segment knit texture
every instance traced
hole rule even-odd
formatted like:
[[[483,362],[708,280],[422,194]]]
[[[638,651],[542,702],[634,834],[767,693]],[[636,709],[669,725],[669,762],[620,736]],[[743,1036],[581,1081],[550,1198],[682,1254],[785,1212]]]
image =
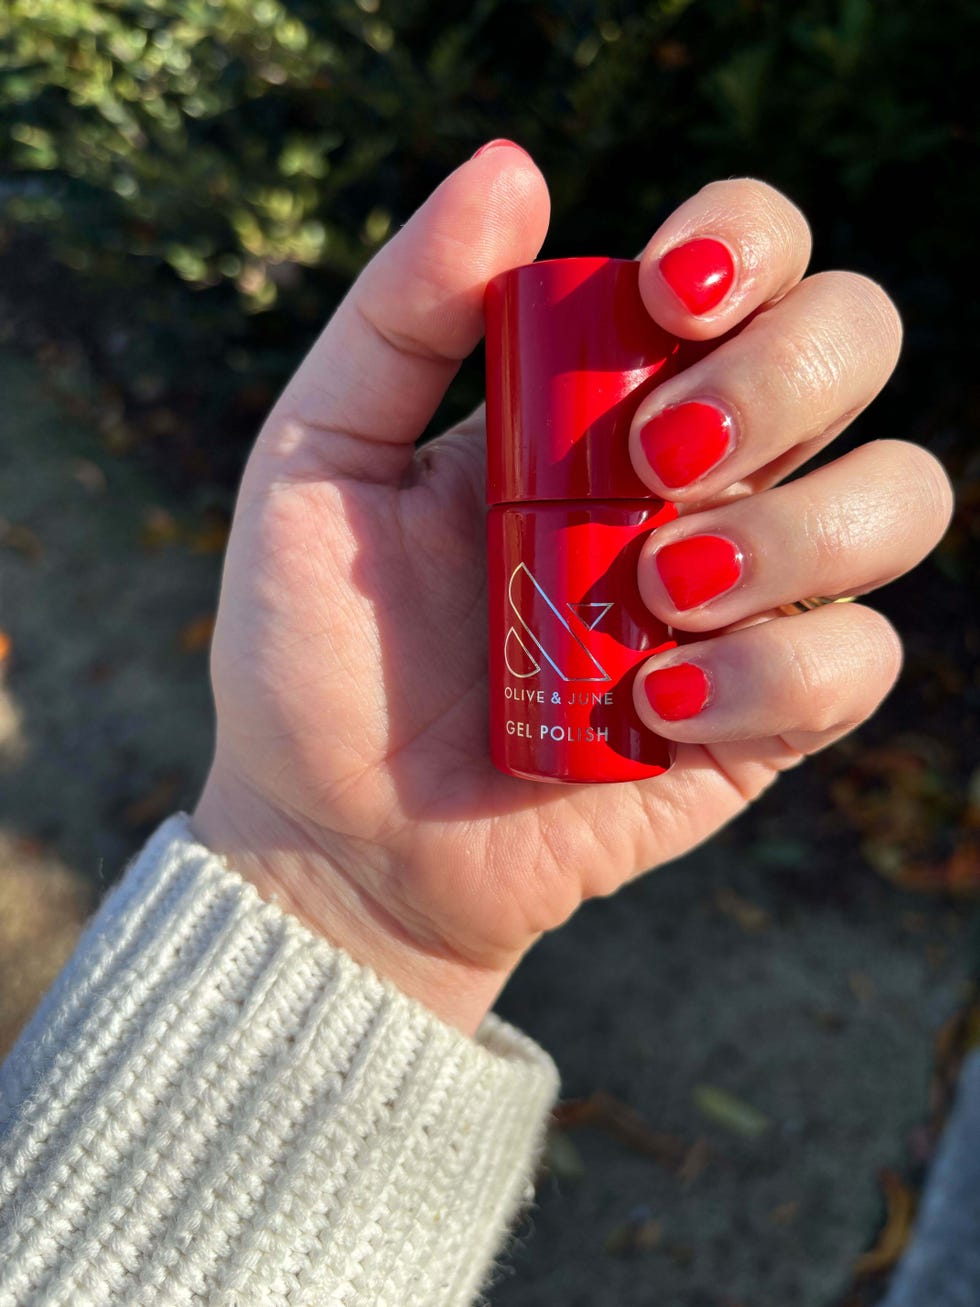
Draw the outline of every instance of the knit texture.
[[[231,1307],[313,1304],[349,1307],[469,1307],[520,1208],[533,1198],[532,1177],[559,1080],[552,1060],[525,1035],[491,1014],[471,1040],[270,903],[193,839],[184,814],[165,821],[96,914],[67,965],[0,1072],[0,1307],[212,1304]]]

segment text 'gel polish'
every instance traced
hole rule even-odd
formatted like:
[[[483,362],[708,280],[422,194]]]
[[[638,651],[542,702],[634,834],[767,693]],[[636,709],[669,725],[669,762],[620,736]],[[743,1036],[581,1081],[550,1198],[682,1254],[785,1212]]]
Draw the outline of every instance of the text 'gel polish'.
[[[568,782],[627,781],[658,775],[670,766],[673,746],[643,727],[632,703],[635,668],[654,652],[676,647],[669,631],[644,605],[638,592],[637,567],[642,544],[654,529],[677,516],[674,506],[654,497],[633,470],[627,444],[632,418],[643,396],[674,372],[678,343],[651,319],[640,298],[636,261],[602,258],[544,260],[500,274],[489,283],[485,294],[487,379],[489,663],[491,757],[499,770],[522,778]]]

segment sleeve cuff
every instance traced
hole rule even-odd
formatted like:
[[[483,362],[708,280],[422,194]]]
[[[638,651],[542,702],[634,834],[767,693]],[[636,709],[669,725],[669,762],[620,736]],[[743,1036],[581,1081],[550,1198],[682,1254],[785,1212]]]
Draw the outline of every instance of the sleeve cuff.
[[[259,895],[194,838],[182,813],[161,825],[92,920],[72,957],[0,1072],[0,1304],[111,1302],[241,1304],[275,1302],[454,1307],[472,1303],[520,1207],[533,1197],[533,1176],[559,1079],[553,1062],[532,1040],[491,1013],[471,1040]]]

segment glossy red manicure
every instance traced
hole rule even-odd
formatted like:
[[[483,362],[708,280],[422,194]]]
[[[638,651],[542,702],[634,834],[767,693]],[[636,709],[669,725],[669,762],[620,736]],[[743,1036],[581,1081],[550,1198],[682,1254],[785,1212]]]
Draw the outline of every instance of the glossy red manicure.
[[[665,408],[643,426],[640,432],[640,443],[653,471],[661,482],[669,488],[684,487],[704,476],[728,453],[732,445],[733,430],[731,418],[715,405],[701,402],[689,402]]]
[[[514,148],[518,150],[529,157],[528,152],[512,140],[505,138],[495,138],[478,148],[470,158],[474,159],[487,152],[498,147],[507,146]]]
[[[688,663],[683,663],[652,671],[645,677],[644,689],[650,704],[656,714],[666,721],[678,721],[694,716],[704,709],[710,697],[711,686],[706,673],[698,666]]]
[[[701,315],[716,307],[728,293],[734,278],[734,263],[729,249],[719,241],[707,237],[688,241],[670,250],[661,258],[659,266],[664,279],[691,314]]]
[[[697,535],[668,544],[659,550],[655,556],[656,566],[671,601],[681,611],[699,606],[731,589],[742,576],[742,556],[736,545],[726,538],[708,535]]]

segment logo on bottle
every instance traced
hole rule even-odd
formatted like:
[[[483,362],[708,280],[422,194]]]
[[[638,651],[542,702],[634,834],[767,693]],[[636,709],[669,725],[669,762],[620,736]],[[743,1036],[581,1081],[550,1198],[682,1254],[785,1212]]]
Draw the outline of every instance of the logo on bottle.
[[[508,586],[508,601],[518,624],[509,626],[504,643],[505,663],[511,674],[520,679],[527,679],[540,673],[544,661],[564,681],[611,681],[611,677],[573,629],[568,619],[525,565],[521,563],[512,571]],[[589,630],[594,630],[614,605],[600,602],[569,603],[565,607]]]

